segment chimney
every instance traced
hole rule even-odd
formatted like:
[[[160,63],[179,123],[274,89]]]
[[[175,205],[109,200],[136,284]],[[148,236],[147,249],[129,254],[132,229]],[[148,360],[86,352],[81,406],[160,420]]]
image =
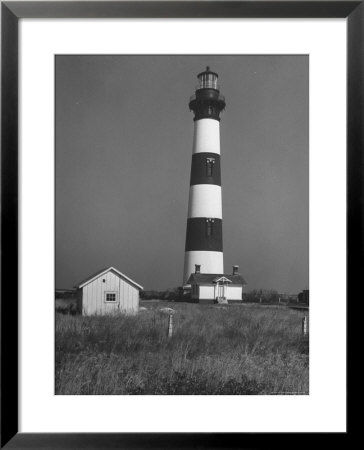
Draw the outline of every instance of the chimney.
[[[199,265],[195,264],[195,273],[198,274],[200,273],[200,269],[201,265]]]
[[[233,275],[236,275],[238,272],[239,266],[238,265],[234,265],[233,268]]]

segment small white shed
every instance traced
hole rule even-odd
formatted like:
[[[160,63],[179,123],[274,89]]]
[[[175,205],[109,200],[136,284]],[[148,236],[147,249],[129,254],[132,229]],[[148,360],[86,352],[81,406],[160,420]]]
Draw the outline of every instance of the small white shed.
[[[130,314],[137,313],[139,309],[139,291],[144,288],[113,267],[109,267],[101,270],[84,280],[77,285],[77,300],[79,312],[83,315],[103,315],[119,313],[126,313]]]

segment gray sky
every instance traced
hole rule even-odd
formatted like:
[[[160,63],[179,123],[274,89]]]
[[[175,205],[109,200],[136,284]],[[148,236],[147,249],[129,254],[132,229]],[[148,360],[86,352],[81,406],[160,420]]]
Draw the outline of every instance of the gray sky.
[[[193,94],[197,81],[196,75],[208,65],[219,74],[221,93],[225,95],[227,106],[221,120],[221,152],[224,262],[225,272],[230,273],[232,264],[238,264],[248,284],[247,289],[263,288],[295,293],[308,286],[308,137],[308,56],[56,56],[56,288],[70,288],[85,277],[103,267],[114,266],[147,289],[163,289],[181,285],[182,281],[193,130],[193,115],[188,109],[189,96]]]

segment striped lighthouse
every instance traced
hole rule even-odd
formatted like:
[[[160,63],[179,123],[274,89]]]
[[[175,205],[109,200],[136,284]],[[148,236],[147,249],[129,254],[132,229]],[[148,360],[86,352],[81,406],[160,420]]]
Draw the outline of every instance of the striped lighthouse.
[[[217,81],[218,75],[207,67],[205,71],[198,74],[198,85],[194,95],[190,98],[189,107],[194,113],[194,133],[187,223],[183,283],[185,285],[191,273],[195,271],[195,266],[199,267],[203,273],[223,274],[222,208],[220,154],[220,113],[225,107],[225,99],[220,93]]]

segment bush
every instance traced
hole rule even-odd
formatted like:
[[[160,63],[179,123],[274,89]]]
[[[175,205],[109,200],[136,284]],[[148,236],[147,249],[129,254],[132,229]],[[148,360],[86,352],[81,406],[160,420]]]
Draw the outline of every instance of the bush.
[[[151,290],[149,291],[140,291],[140,298],[143,300],[152,300],[156,299],[170,301],[181,301],[185,299],[183,295],[183,288],[181,287],[176,287],[178,288],[173,288],[162,291]]]
[[[242,298],[243,302],[252,303],[274,304],[278,304],[279,302],[280,297],[279,293],[275,290],[265,290],[262,289],[258,290],[252,290],[246,293],[243,293]]]
[[[69,314],[74,315],[78,313],[77,302],[77,301],[72,299],[70,300],[58,299],[57,298],[55,307],[56,313],[65,314]]]

